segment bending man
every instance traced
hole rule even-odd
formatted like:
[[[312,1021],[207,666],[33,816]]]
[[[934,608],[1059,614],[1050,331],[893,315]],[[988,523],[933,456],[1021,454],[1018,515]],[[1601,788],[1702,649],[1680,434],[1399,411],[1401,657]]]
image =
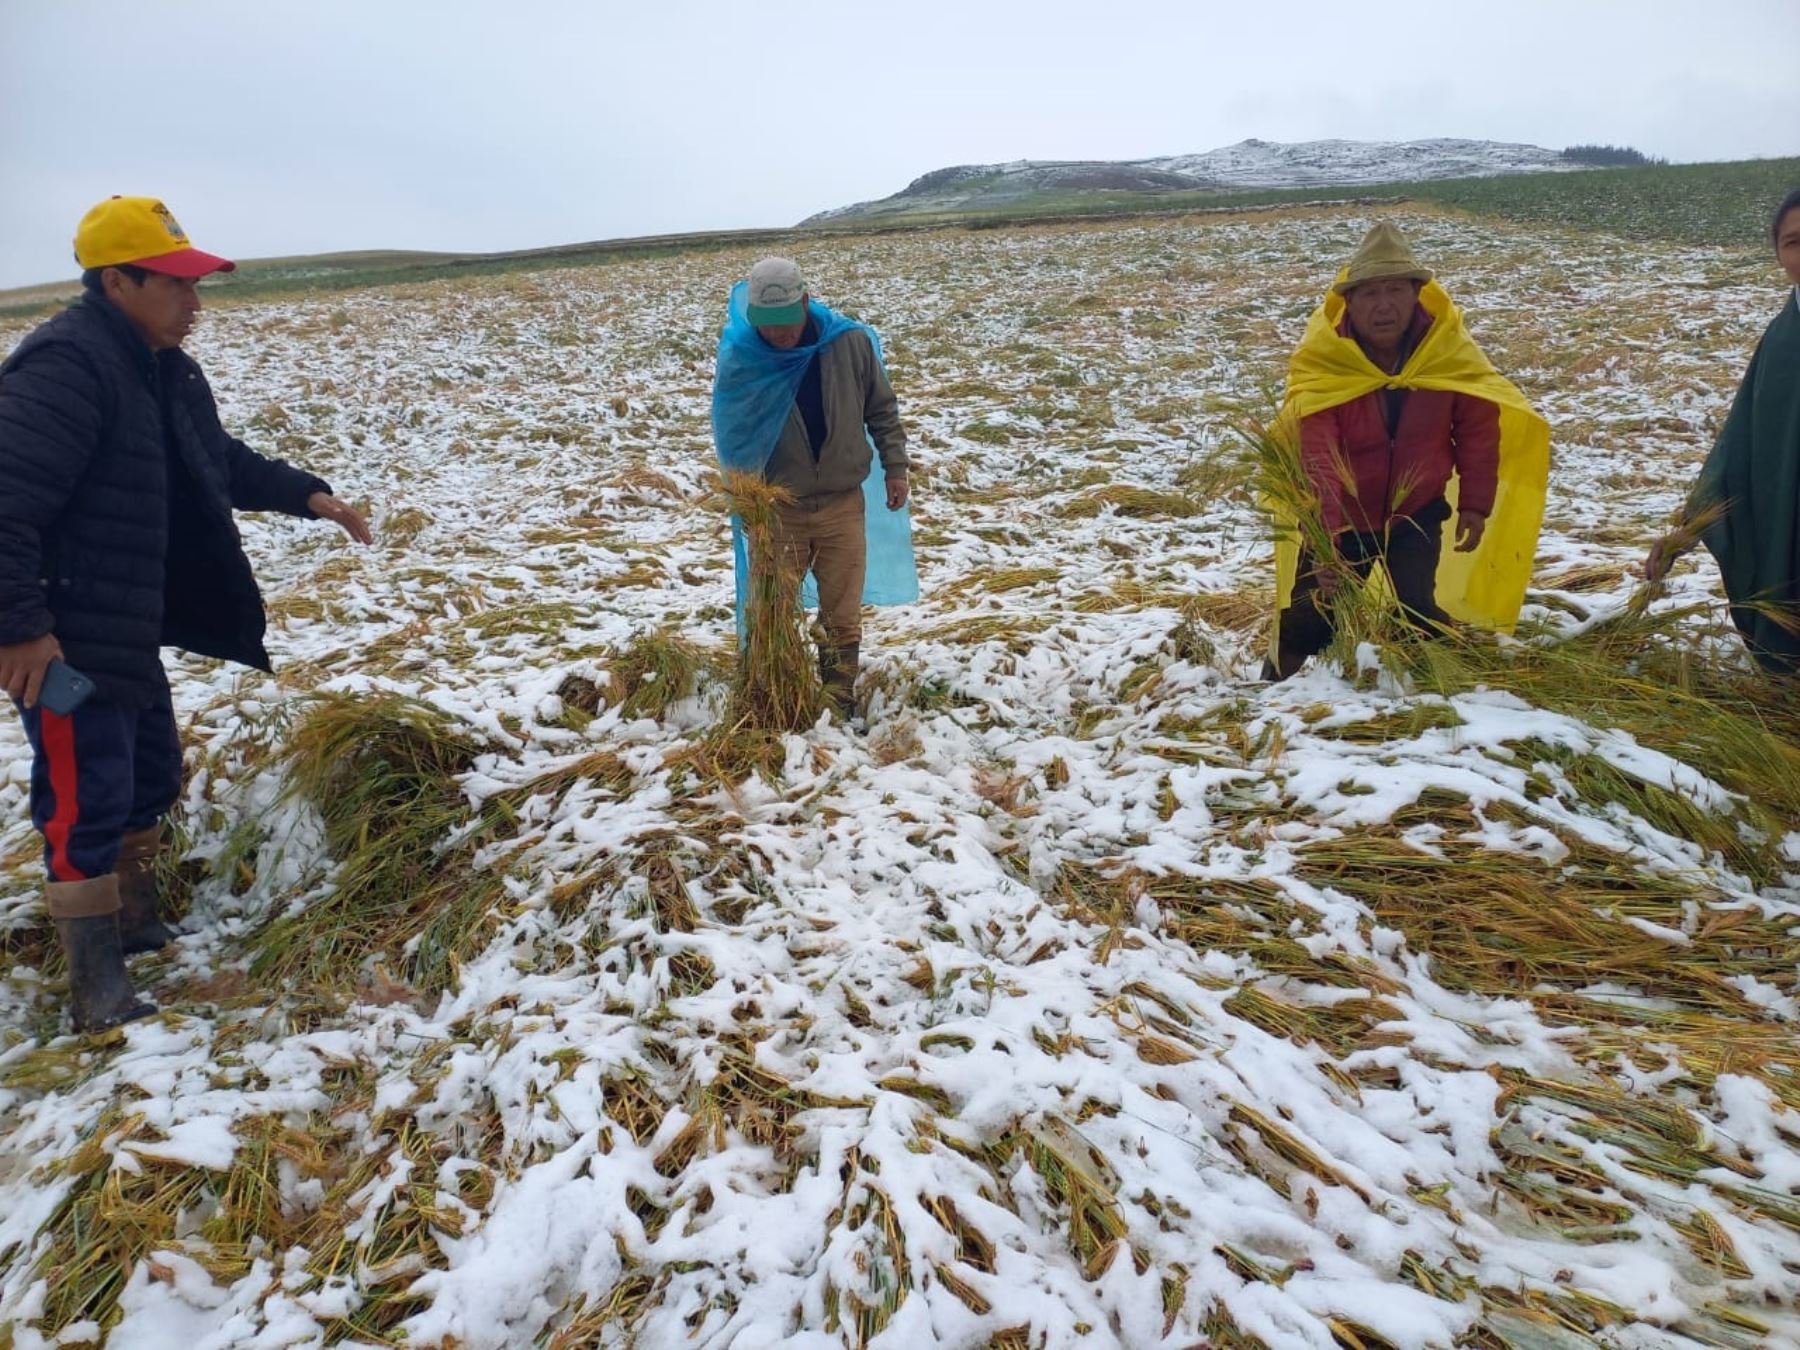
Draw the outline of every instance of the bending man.
[[[779,508],[778,559],[750,559],[751,567],[778,565],[816,580],[821,630],[820,671],[833,706],[844,718],[852,715],[862,636],[861,604],[904,603],[918,597],[907,520],[902,513],[910,495],[906,438],[874,331],[813,301],[796,262],[776,256],[759,261],[732,293],[729,320],[721,336],[714,390],[713,419],[716,447],[724,467],[758,473],[793,499]],[[866,494],[895,518],[888,524],[872,518]],[[871,471],[879,451],[880,479]]]

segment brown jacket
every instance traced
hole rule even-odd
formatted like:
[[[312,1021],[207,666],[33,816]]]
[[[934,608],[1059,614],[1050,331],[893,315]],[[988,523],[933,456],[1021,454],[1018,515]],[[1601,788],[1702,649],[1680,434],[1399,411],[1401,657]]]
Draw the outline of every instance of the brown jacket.
[[[816,463],[798,402],[790,410],[775,450],[764,471],[766,479],[802,499],[833,495],[859,488],[870,473],[871,459],[868,436],[873,438],[887,476],[905,476],[909,467],[905,436],[893,390],[865,331],[849,330],[820,351],[818,357],[826,435]]]

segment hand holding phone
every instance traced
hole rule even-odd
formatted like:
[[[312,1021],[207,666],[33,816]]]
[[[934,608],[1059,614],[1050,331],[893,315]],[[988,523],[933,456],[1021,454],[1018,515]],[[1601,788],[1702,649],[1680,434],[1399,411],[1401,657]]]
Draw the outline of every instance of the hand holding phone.
[[[28,708],[37,706],[38,696],[50,662],[64,655],[59,643],[53,633],[47,633],[22,643],[0,645],[0,687],[8,697]]]
[[[60,716],[69,716],[96,691],[93,681],[59,658],[53,658],[47,667],[38,697],[39,706]]]

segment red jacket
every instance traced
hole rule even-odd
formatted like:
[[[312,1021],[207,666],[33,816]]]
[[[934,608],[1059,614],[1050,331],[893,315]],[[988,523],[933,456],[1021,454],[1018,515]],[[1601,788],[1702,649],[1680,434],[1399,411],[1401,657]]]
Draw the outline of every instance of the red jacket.
[[[1459,509],[1489,515],[1496,495],[1499,445],[1499,411],[1495,404],[1475,396],[1414,388],[1397,393],[1379,389],[1354,401],[1304,417],[1301,426],[1301,461],[1321,502],[1324,525],[1333,534],[1349,529],[1378,534],[1390,520],[1412,515],[1443,493],[1453,471],[1459,475]],[[1433,321],[1423,306],[1417,307],[1407,334],[1406,351],[1414,350]],[[1399,415],[1391,435],[1388,424],[1388,400],[1398,398]],[[1353,496],[1347,489],[1343,465],[1356,484]],[[1340,335],[1349,336],[1347,319],[1338,328]]]

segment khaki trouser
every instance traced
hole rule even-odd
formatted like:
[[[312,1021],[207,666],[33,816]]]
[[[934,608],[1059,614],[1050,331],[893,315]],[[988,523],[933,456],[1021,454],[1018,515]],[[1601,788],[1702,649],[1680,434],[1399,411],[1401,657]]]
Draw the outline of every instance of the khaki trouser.
[[[866,544],[863,490],[859,487],[846,492],[804,499],[779,508],[778,550],[782,566],[792,570],[797,582],[810,568],[817,582],[820,600],[820,623],[832,645],[843,647],[861,643],[861,603],[866,571]],[[752,572],[760,572],[762,564],[752,557]]]

